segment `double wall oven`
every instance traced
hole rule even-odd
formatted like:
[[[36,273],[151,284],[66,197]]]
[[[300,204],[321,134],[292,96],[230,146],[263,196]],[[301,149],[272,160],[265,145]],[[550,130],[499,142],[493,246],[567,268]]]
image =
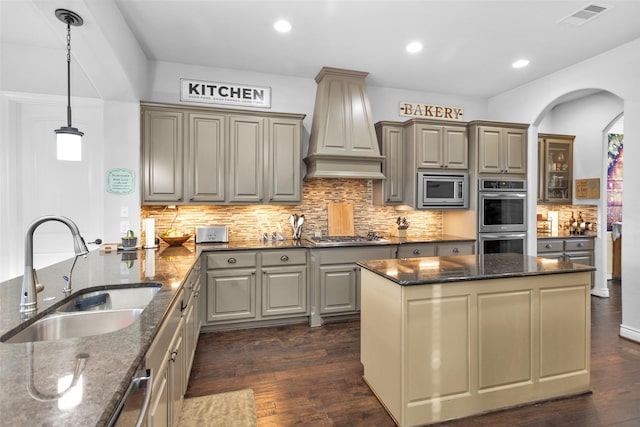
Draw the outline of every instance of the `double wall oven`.
[[[480,254],[495,253],[526,253],[527,227],[527,203],[526,180],[519,180],[479,179],[478,206],[478,249]]]

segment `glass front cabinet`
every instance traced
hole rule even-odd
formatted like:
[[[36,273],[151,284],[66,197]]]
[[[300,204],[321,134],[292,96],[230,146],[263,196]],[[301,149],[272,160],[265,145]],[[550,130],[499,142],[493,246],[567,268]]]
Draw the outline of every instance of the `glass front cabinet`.
[[[575,136],[568,135],[538,134],[539,148],[538,202],[546,203],[571,204],[573,195],[572,193],[573,183],[573,144]]]

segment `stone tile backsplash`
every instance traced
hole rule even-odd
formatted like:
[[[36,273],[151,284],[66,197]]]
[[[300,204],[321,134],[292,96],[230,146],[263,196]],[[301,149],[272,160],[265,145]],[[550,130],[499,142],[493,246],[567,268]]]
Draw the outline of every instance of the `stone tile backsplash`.
[[[289,221],[290,214],[305,214],[302,237],[312,237],[316,230],[326,236],[328,231],[327,212],[327,203],[352,203],[354,207],[354,217],[355,231],[356,235],[366,235],[370,230],[388,236],[395,227],[397,216],[406,216],[410,222],[409,233],[416,236],[442,234],[442,211],[399,211],[393,206],[374,206],[372,202],[373,193],[371,180],[345,179],[313,179],[303,182],[303,200],[301,205],[178,205],[174,208],[163,206],[141,206],[141,220],[150,217],[155,218],[157,234],[169,228],[194,232],[195,226],[212,225],[228,225],[230,239],[261,239],[262,232],[280,231],[289,240],[292,236],[292,231]],[[144,240],[144,233],[141,229],[141,235]]]

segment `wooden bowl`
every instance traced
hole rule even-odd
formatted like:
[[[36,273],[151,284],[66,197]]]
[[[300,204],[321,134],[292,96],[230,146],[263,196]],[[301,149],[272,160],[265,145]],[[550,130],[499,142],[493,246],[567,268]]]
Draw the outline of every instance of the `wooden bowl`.
[[[182,236],[171,237],[160,234],[160,238],[170,246],[179,246],[181,245],[192,237],[192,234],[188,233],[187,234],[183,234]]]

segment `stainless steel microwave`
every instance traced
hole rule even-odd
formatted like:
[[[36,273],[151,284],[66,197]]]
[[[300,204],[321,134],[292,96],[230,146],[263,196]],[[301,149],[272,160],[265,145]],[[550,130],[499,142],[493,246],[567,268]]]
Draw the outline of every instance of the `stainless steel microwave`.
[[[425,172],[418,172],[417,177],[417,192],[416,209],[468,209],[469,189],[467,173],[455,173],[441,174]]]

